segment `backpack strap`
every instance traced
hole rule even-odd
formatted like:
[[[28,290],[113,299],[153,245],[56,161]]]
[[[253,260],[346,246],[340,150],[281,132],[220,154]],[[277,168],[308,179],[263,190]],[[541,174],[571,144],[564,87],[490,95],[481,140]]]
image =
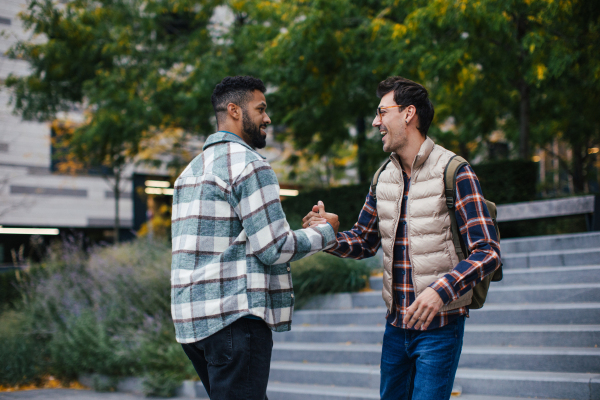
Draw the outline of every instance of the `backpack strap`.
[[[378,181],[379,177],[381,173],[387,166],[391,160],[391,159],[388,158],[380,167],[375,173],[372,180],[371,185],[371,192],[373,197],[376,202],[377,200],[376,192],[376,188]],[[377,215],[378,236],[381,237],[381,233],[379,229],[379,215]]]
[[[375,173],[372,180],[371,185],[371,191],[375,200],[377,200],[376,193],[376,188],[380,174],[387,166],[390,162],[392,160],[388,158]]]
[[[446,205],[447,205],[451,222],[452,234],[455,249],[460,261],[464,260],[468,254],[468,250],[464,243],[457,224],[455,211],[456,191],[456,179],[458,171],[461,167],[469,163],[463,158],[455,154],[449,161],[445,169],[444,175],[445,189]]]

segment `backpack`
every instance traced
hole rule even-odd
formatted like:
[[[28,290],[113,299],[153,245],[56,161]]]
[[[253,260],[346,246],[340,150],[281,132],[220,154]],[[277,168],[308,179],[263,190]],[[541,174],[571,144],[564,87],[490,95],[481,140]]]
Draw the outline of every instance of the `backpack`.
[[[457,155],[451,158],[446,167],[444,174],[446,203],[448,208],[451,221],[452,234],[454,246],[460,262],[470,255],[459,231],[454,210],[455,206],[456,179],[458,171],[461,167],[469,164],[465,159]],[[478,309],[482,308],[487,296],[490,283],[503,280],[502,263],[493,273],[489,274],[479,283],[473,289],[472,303],[467,307],[470,309]],[[486,205],[493,222],[499,241],[500,239],[500,234],[497,221],[497,213],[495,203],[485,200]],[[389,159],[376,171],[371,184],[371,191],[376,201],[376,188],[380,174],[387,166],[391,160]]]

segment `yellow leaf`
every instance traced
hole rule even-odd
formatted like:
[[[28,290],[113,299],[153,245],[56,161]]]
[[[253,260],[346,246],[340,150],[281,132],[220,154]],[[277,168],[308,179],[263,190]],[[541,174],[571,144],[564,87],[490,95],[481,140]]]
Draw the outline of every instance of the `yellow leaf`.
[[[401,24],[395,24],[394,29],[393,27],[392,39],[396,39],[397,38],[405,35],[407,31],[407,29],[405,25]]]
[[[546,66],[542,64],[538,64],[536,67],[536,71],[538,80],[543,80],[545,76],[545,74],[547,70]]]

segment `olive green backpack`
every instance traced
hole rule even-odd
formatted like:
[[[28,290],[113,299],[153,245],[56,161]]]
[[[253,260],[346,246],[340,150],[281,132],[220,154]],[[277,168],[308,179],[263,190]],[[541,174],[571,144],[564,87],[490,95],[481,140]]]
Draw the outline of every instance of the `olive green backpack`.
[[[455,154],[448,163],[445,170],[445,189],[446,203],[448,208],[451,221],[454,246],[459,260],[463,260],[469,256],[469,252],[459,231],[456,219],[455,208],[456,179],[459,168],[469,164],[465,159]],[[489,288],[491,282],[501,281],[503,277],[502,268],[502,263],[493,273],[489,274],[479,283],[473,289],[472,303],[468,306],[471,309],[478,309],[482,308],[486,299]],[[499,241],[500,239],[500,234],[497,221],[497,212],[495,203],[485,199],[486,205],[493,222]]]
[[[462,157],[456,155],[451,158],[446,167],[444,176],[445,180],[445,189],[446,203],[448,208],[451,221],[453,241],[456,253],[461,261],[469,256],[468,248],[464,244],[462,237],[459,231],[456,219],[455,210],[456,177],[459,169],[464,165],[468,165],[468,162]],[[503,277],[502,268],[502,263],[493,273],[488,275],[479,283],[473,289],[472,303],[468,306],[471,309],[478,309],[482,308],[487,296],[487,293],[491,282],[501,281]],[[495,203],[485,200],[486,205],[493,222],[499,241],[500,239],[500,234],[496,218],[497,214]],[[371,191],[376,201],[376,187],[380,174],[386,167],[390,161],[389,159],[376,171],[371,184]]]

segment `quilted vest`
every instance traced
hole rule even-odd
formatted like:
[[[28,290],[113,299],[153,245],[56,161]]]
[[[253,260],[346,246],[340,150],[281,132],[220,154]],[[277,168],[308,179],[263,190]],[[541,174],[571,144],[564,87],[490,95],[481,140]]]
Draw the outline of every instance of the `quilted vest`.
[[[426,138],[413,162],[409,194],[407,200],[407,234],[409,246],[409,255],[412,268],[412,280],[417,298],[430,284],[452,271],[459,261],[453,245],[451,224],[444,191],[444,172],[447,164],[454,153],[434,144],[431,138]],[[404,189],[400,160],[397,154],[391,153],[391,161],[381,173],[376,187],[377,207],[383,252],[383,288],[382,295],[387,307],[391,312],[393,302],[392,277],[394,244],[402,206]],[[442,307],[440,311],[455,309],[471,304],[472,290],[458,299]]]

